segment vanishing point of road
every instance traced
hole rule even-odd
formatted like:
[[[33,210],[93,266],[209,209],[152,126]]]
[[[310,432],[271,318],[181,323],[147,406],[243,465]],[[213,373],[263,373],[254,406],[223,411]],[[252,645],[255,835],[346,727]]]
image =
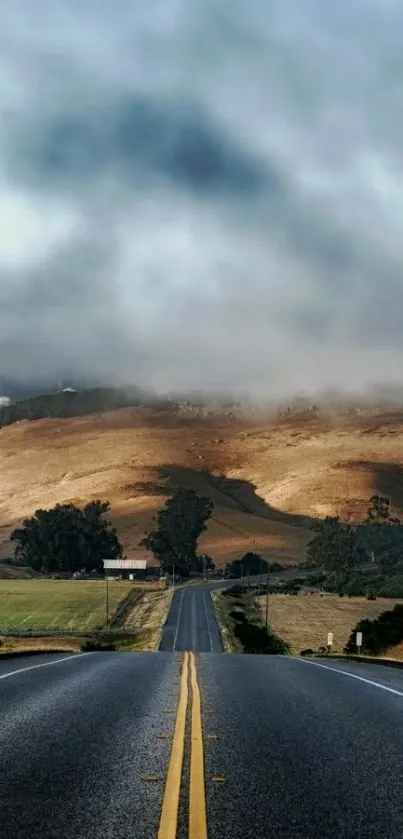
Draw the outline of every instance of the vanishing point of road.
[[[403,671],[367,663],[307,661],[289,657],[224,654],[208,587],[198,586],[176,591],[162,636],[160,653],[95,653],[0,660],[0,834],[3,839],[222,839],[327,839],[400,839],[403,835]]]

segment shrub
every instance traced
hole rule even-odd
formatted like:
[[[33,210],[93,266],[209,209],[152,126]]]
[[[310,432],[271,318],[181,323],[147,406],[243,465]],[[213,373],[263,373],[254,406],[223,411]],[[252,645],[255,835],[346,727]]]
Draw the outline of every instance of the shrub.
[[[378,595],[382,597],[397,597],[395,598],[403,597],[403,575],[398,575],[389,580],[387,580],[380,586],[378,591]]]
[[[280,639],[273,633],[267,632],[265,628],[249,622],[246,620],[234,627],[234,633],[241,643],[245,653],[256,654],[283,654],[289,651],[288,645]]]
[[[85,638],[81,643],[81,652],[113,651],[115,651],[116,647],[115,643],[104,640],[93,638]]]
[[[359,622],[351,634],[345,649],[345,653],[354,653],[356,650],[356,631],[362,632],[363,638],[362,651],[369,654],[378,655],[390,647],[394,646],[403,640],[403,605],[397,604],[394,609],[383,612],[378,618],[373,620],[363,620]]]

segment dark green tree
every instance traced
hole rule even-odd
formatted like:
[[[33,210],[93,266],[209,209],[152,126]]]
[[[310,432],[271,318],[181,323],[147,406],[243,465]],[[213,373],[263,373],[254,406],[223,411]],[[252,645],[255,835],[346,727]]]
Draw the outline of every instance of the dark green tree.
[[[365,524],[370,524],[379,525],[388,522],[394,523],[398,522],[398,519],[392,518],[390,508],[390,498],[377,495],[373,495],[370,499],[370,506],[368,509]]]
[[[102,559],[120,557],[123,551],[115,530],[103,516],[109,511],[109,502],[92,501],[82,510],[72,504],[58,504],[50,510],[38,509],[31,518],[24,519],[21,527],[16,528],[9,537],[15,544],[15,557],[29,567],[46,573],[54,571],[73,572],[84,568],[89,571],[102,568]]]
[[[140,545],[146,547],[156,558],[165,572],[171,573],[175,564],[175,574],[185,577],[200,567],[200,561],[197,556],[197,542],[202,532],[206,530],[206,523],[213,513],[213,504],[208,497],[200,496],[192,489],[179,489],[166,503],[164,507],[157,514],[155,528],[141,540]]]
[[[399,519],[391,515],[389,498],[375,495],[370,498],[370,504],[364,524],[357,528],[357,536],[359,543],[373,561],[377,561],[386,575],[394,572],[396,567],[403,554],[403,528]]]
[[[338,517],[328,517],[323,520],[314,523],[312,527],[316,534],[308,544],[307,559],[311,565],[322,567],[340,583],[346,577],[348,573],[360,560],[362,552],[357,542],[354,530],[351,526],[343,524]]]
[[[227,565],[227,572],[232,577],[238,578],[242,576],[253,576],[267,573],[269,569],[268,563],[259,554],[252,552],[248,552],[240,559],[233,561]]]

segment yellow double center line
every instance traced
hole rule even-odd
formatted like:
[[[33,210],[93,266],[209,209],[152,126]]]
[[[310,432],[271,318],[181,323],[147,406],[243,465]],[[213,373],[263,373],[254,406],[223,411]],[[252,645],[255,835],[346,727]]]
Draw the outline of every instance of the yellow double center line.
[[[185,652],[184,657],[181,680],[180,698],[177,713],[171,754],[165,788],[158,835],[158,839],[176,839],[182,774],[185,745],[186,721],[189,693],[188,685],[189,669],[190,664],[192,696],[190,775],[189,806],[189,839],[207,839],[207,828],[204,771],[204,763],[201,710],[201,701],[194,654]]]

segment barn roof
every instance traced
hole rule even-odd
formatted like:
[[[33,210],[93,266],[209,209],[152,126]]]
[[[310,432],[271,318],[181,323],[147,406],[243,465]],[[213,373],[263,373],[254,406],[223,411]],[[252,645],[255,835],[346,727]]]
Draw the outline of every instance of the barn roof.
[[[103,561],[104,569],[110,569],[133,571],[147,570],[147,560],[131,559],[107,559]]]

